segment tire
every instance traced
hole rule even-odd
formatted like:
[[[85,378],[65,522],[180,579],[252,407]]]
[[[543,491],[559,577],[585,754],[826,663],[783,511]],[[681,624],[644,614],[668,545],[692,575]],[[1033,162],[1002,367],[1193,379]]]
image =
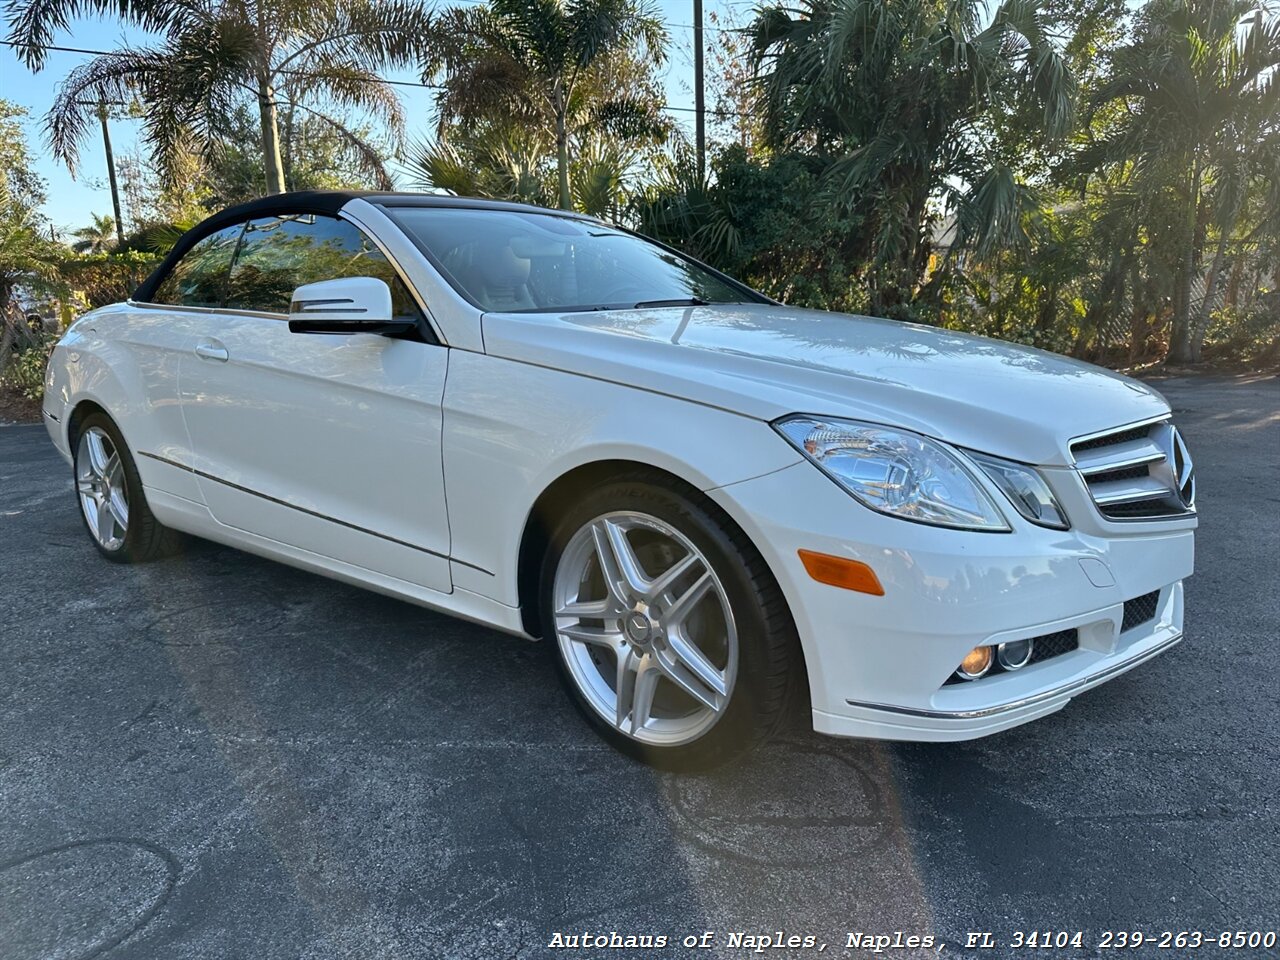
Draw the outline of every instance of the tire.
[[[80,515],[91,540],[101,555],[112,562],[127,563],[145,562],[172,553],[177,546],[180,535],[161,524],[149,509],[135,462],[115,423],[105,413],[93,412],[78,423],[72,441],[74,490]]]
[[[569,506],[553,524],[539,582],[542,632],[568,694],[591,725],[618,750],[660,769],[684,771],[712,769],[736,758],[770,736],[785,715],[791,692],[802,687],[804,668],[794,624],[779,587],[758,552],[727,515],[697,491],[663,475],[639,472],[610,481]],[[629,551],[634,575],[629,579],[622,567]],[[619,589],[609,590],[610,569]]]

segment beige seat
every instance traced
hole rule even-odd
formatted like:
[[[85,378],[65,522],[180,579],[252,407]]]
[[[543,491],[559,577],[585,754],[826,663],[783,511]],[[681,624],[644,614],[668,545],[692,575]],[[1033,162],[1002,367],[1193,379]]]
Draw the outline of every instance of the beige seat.
[[[495,311],[530,309],[537,306],[532,296],[528,283],[531,267],[531,260],[517,256],[508,242],[477,252],[476,260],[470,267],[468,280],[473,281],[477,298],[487,309]]]

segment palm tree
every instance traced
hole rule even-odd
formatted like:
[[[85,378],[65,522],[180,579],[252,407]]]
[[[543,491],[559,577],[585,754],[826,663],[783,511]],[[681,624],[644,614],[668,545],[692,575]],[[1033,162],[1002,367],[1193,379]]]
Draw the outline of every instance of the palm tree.
[[[523,124],[493,121],[455,130],[430,142],[419,141],[412,144],[404,159],[414,185],[430,189],[445,190],[455,195],[483,197],[541,205],[555,202],[554,146],[549,137]]]
[[[58,273],[59,245],[45,237],[34,211],[12,205],[0,197],[0,210],[4,210],[4,216],[0,218],[0,312],[8,308],[18,288],[31,285],[56,284]]]
[[[861,222],[857,245],[845,253],[853,262],[868,261],[871,308],[878,313],[902,313],[925,271],[930,253],[930,224],[943,201],[956,209],[962,241],[986,251],[1025,240],[1026,214],[1038,204],[1034,192],[1016,178],[1014,163],[995,148],[997,124],[1018,122],[1039,139],[1049,142],[1070,130],[1075,85],[1035,0],[1004,0],[986,21],[984,0],[791,0],[760,10],[749,31],[767,143],[774,151],[808,153],[821,171],[820,201]]]
[[[13,196],[4,182],[0,178],[0,376],[5,372],[14,346],[32,345],[20,312],[13,302],[18,291],[41,290],[63,292],[59,276],[60,253],[66,250],[44,235],[41,223],[34,210]]]
[[[625,85],[640,73],[642,89],[648,65],[664,62],[667,33],[649,0],[491,0],[487,5],[452,8],[437,16],[424,63],[423,81],[439,81],[443,87],[439,100],[442,130],[454,122],[467,126],[504,116],[531,129],[545,130],[555,145],[558,203],[565,210],[573,206],[572,176],[574,128],[589,128],[625,136],[661,136],[666,127],[653,110],[654,94]]]
[[[0,98],[0,376],[10,359],[10,349],[20,337],[25,342],[26,328],[15,300],[23,293],[57,291],[60,287],[58,268],[66,249],[49,236],[49,225],[37,212],[46,199],[43,181],[35,172],[21,121],[27,111]]]
[[[94,254],[104,252],[116,244],[116,220],[110,215],[99,215],[92,212],[90,225],[75,230],[72,235],[79,239],[71,247],[78,252]]]
[[[321,119],[357,149],[362,139],[328,111],[303,103],[320,99],[334,106],[366,111],[386,122],[397,135],[404,124],[399,99],[378,72],[415,62],[429,28],[429,17],[418,0],[129,0],[47,0],[41,3],[9,3],[10,40],[28,65],[39,70],[55,33],[77,15],[123,13],[132,24],[161,36],[157,45],[125,49],[98,57],[71,71],[45,121],[54,155],[74,169],[79,148],[96,116],[92,103],[137,98],[146,108],[145,137],[163,169],[170,170],[183,150],[207,150],[215,142],[219,121],[247,98],[257,106],[267,193],[286,189],[278,112],[286,95],[294,106]]]
[[[1111,123],[1082,159],[1102,176],[1118,169],[1129,171],[1132,217],[1146,225],[1156,247],[1163,246],[1172,279],[1173,320],[1168,359],[1173,362],[1198,362],[1203,333],[1231,242],[1254,243],[1280,216],[1280,81],[1280,23],[1253,0],[1154,0],[1142,10],[1134,41],[1112,53],[1110,77],[1094,98],[1094,108],[1111,107]],[[1196,310],[1193,292],[1197,279],[1205,286]],[[1208,246],[1214,250],[1206,272],[1205,259]]]
[[[457,195],[485,197],[546,206],[558,203],[557,160],[553,140],[534,127],[498,120],[452,130],[431,142],[421,141],[412,145],[403,160],[415,185],[431,189],[441,189]],[[582,136],[570,163],[570,184],[573,209],[598,217],[617,219],[631,192],[632,173],[640,166],[639,152],[632,147],[597,136]]]

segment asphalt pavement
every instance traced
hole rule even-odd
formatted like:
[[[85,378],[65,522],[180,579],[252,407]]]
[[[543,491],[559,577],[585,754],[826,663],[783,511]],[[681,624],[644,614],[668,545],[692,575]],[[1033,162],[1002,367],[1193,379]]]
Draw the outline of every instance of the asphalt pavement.
[[[67,469],[39,426],[0,426],[0,958],[308,958],[753,957],[839,956],[977,956],[1275,956],[1280,949],[1099,948],[1106,932],[1280,931],[1280,378],[1160,380],[1197,460],[1201,515],[1196,574],[1187,584],[1187,639],[1166,655],[1079,698],[1057,715],[980,741],[948,745],[893,745],[819,738],[797,720],[780,739],[736,767],[704,776],[662,775],[619,756],[594,738],[560,691],[543,647],[198,540],[173,560],[126,568],[101,561],[80,526]],[[1016,932],[1083,934],[1078,948],[1015,950]],[[733,946],[732,935],[775,937],[813,937],[812,947]],[[848,946],[850,935],[900,935],[877,954]],[[624,946],[558,947],[572,936],[616,934]],[[666,947],[626,949],[627,937],[666,937]],[[991,933],[994,949],[966,951],[968,934]]]

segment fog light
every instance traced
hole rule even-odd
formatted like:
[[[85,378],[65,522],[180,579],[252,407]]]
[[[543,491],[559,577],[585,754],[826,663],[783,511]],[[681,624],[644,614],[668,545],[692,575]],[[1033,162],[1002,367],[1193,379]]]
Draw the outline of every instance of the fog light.
[[[997,659],[1001,667],[1006,670],[1016,670],[1026,665],[1029,661],[1032,655],[1034,644],[1033,639],[1024,639],[1024,640],[1002,643],[997,646]]]
[[[956,671],[957,675],[966,680],[975,680],[985,675],[991,668],[993,661],[993,648],[989,646],[980,646],[974,648],[961,662]]]

